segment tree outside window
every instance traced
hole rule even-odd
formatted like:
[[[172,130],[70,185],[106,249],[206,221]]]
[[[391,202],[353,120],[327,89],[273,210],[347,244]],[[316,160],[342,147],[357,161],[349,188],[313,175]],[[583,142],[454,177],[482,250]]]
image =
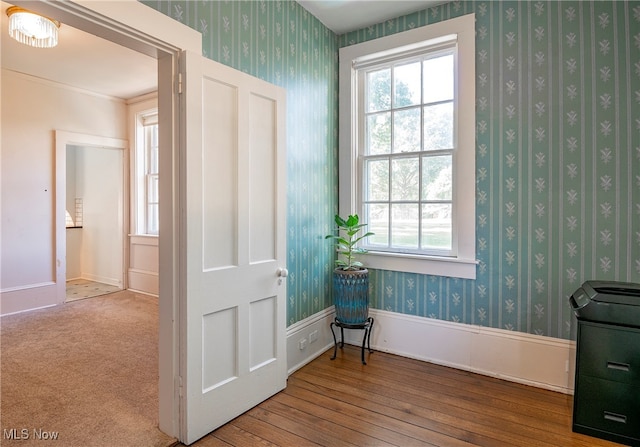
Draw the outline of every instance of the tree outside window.
[[[363,77],[363,101],[365,105],[364,121],[365,135],[363,139],[363,215],[376,236],[370,237],[366,244],[369,249],[412,251],[423,253],[452,251],[453,196],[452,162],[454,147],[454,50],[426,51],[421,56],[373,67],[358,74]]]

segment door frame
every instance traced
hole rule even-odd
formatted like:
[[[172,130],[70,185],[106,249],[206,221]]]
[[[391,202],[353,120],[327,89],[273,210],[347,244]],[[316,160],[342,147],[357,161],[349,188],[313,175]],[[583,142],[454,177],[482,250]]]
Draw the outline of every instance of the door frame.
[[[128,268],[128,254],[127,231],[129,227],[128,150],[129,145],[127,140],[56,130],[55,135],[56,148],[55,157],[55,201],[56,237],[55,241],[56,253],[56,259],[65,261],[56,263],[56,281],[57,303],[64,303],[66,299],[66,260],[67,256],[66,237],[66,192],[67,174],[66,170],[67,160],[67,146],[74,145],[89,149],[98,149],[102,148],[121,151],[121,165],[122,181],[118,186],[120,194],[120,200],[118,212],[119,216],[118,222],[122,235],[120,255],[121,261],[121,268],[119,276],[123,290],[127,288],[127,281],[126,272]]]
[[[181,145],[179,85],[179,56],[182,49],[202,54],[202,37],[200,33],[161,13],[135,0],[107,1],[84,0],[68,1],[53,1],[11,0],[12,4],[49,16],[63,23],[158,59],[158,93],[160,160],[160,194],[163,200],[160,206],[159,271],[159,429],[171,436],[181,439],[180,426],[180,397],[181,387],[179,377],[180,343],[180,307],[185,300],[182,284],[185,272],[179,260],[179,248],[185,233],[182,224],[183,201],[180,174],[180,168],[186,149]]]

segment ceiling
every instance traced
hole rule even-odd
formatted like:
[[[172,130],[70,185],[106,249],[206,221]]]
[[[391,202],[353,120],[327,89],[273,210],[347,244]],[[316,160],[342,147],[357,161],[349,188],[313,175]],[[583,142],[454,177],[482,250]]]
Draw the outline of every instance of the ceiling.
[[[317,18],[326,26],[337,34],[341,34],[363,28],[367,26],[383,22],[388,19],[395,18],[447,2],[444,0],[340,0],[295,0]]]
[[[157,60],[151,57],[71,27],[63,23],[59,30],[59,43],[56,47],[49,49],[33,48],[18,42],[8,36],[8,18],[5,10],[12,5],[1,1],[1,64],[2,68],[30,75],[85,90],[118,98],[126,99],[157,90]]]
[[[105,95],[119,98],[126,99],[157,90],[157,64],[156,59],[63,24],[59,31],[59,44],[55,48],[45,49],[33,48],[19,43],[8,37],[6,9],[12,5],[0,0],[1,12],[1,68],[10,70]],[[340,34],[443,3],[443,0],[296,0],[306,9],[320,20],[323,24],[336,33]]]

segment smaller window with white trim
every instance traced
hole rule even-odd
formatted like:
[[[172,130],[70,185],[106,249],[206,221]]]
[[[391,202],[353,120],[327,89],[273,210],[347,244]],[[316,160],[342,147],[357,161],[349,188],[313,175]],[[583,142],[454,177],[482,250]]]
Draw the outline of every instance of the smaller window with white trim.
[[[158,173],[159,169],[158,134],[158,116],[157,109],[137,114],[136,147],[136,233],[143,235],[159,235],[159,200],[158,195],[159,178]]]

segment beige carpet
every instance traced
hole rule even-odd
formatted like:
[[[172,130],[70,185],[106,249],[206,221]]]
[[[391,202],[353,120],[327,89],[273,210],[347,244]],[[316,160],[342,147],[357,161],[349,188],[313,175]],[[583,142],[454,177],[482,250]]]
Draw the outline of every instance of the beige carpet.
[[[125,291],[73,302],[58,306],[0,318],[0,446],[25,446],[39,445],[81,447],[85,446],[158,447],[173,445],[176,441],[158,430],[158,307],[156,298]]]

